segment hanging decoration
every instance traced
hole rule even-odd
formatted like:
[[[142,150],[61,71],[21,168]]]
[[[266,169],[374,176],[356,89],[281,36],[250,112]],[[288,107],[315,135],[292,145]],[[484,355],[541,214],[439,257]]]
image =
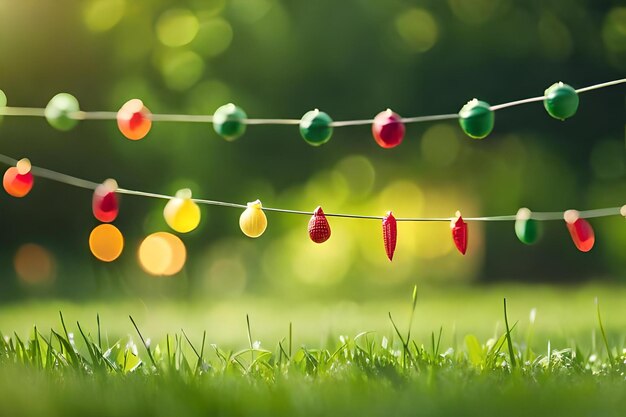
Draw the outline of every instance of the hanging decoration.
[[[321,206],[318,206],[314,211],[312,216],[308,224],[308,231],[310,239],[314,242],[319,244],[324,242],[328,240],[331,235],[331,231],[330,226]]]
[[[0,153],[0,162],[11,166],[16,173],[23,172],[69,185],[93,190],[92,207],[97,219],[104,222],[93,229],[89,238],[89,247],[95,257],[105,262],[111,262],[119,257],[124,247],[124,238],[120,231],[105,220],[114,221],[119,206],[113,203],[112,196],[122,194],[169,200],[163,215],[173,229],[181,233],[195,229],[200,221],[200,212],[198,204],[245,209],[240,218],[240,227],[244,234],[250,237],[260,237],[268,226],[265,211],[289,214],[311,216],[308,229],[311,240],[320,244],[330,237],[330,228],[326,217],[382,221],[383,238],[386,254],[391,261],[395,252],[397,237],[397,222],[449,222],[455,247],[463,254],[467,253],[467,221],[487,222],[515,221],[515,232],[519,240],[528,244],[535,242],[540,235],[540,222],[545,221],[565,220],[573,242],[580,251],[587,252],[593,247],[595,240],[594,232],[587,219],[619,215],[626,218],[626,205],[585,211],[569,210],[565,212],[532,212],[524,207],[514,215],[463,218],[458,211],[454,217],[395,217],[390,210],[385,216],[376,216],[352,214],[326,213],[319,206],[312,212],[266,207],[257,200],[246,205],[221,201],[192,198],[189,189],[180,190],[176,196],[171,196],[121,188],[113,179],[100,184],[47,169],[31,166],[27,159],[16,160]],[[181,240],[170,233],[160,232],[146,242],[139,259],[143,269],[154,275],[173,275],[182,269],[186,258],[186,251]]]
[[[372,133],[377,144],[383,148],[392,148],[401,144],[404,138],[405,132],[405,127],[401,117],[389,109],[380,113],[375,117],[372,126]]]
[[[44,115],[50,125],[55,128],[62,131],[69,131],[77,125],[78,121],[76,116],[80,110],[78,100],[73,96],[67,93],[59,93],[52,98],[45,109]]]
[[[300,122],[300,133],[304,140],[311,145],[315,146],[319,146],[329,141],[332,135],[333,130],[332,123],[332,119],[325,113],[316,109],[306,113],[302,118]]]
[[[167,223],[171,228],[180,233],[187,233],[192,231],[198,227],[201,217],[200,208],[192,199],[192,193],[190,189],[181,189],[176,193],[175,197],[169,200],[166,205],[163,212],[164,217]]]
[[[3,186],[6,192],[11,196],[20,198],[26,196],[32,189],[34,182],[34,178],[31,172],[31,164],[29,159],[24,158],[16,162],[16,165],[7,169],[3,177]]]
[[[396,247],[397,239],[397,222],[391,211],[388,211],[382,220],[383,241],[387,257],[392,261]]]
[[[262,235],[265,231],[267,227],[267,219],[265,214],[262,209],[261,201],[257,199],[256,201],[248,203],[245,211],[241,215],[239,221],[240,228],[245,235],[252,238],[256,238]]]
[[[92,202],[92,211],[95,218],[104,223],[109,223],[115,220],[119,212],[119,204],[116,192],[118,187],[117,182],[113,179],[108,179],[101,184],[98,185],[94,191]]]
[[[576,210],[567,210],[563,216],[570,234],[571,238],[578,250],[582,252],[588,252],[593,248],[595,241],[595,235],[592,227],[588,221],[580,217],[580,213]]]
[[[515,227],[515,231],[516,235],[521,242],[528,245],[531,245],[535,243],[540,239],[542,232],[540,223],[536,220],[532,218],[532,212],[527,208],[520,208],[516,214]]]
[[[579,102],[578,94],[574,88],[561,82],[558,82],[549,87],[544,94],[545,95],[544,106],[549,115],[560,120],[564,120],[573,116],[576,112],[578,108]]]
[[[467,248],[468,231],[467,224],[463,219],[459,210],[455,215],[456,216],[451,222],[451,229],[453,241],[456,247],[461,254],[465,255]]]
[[[145,107],[142,101],[138,99],[132,99],[125,103],[117,113],[117,122],[120,132],[127,138],[133,140],[139,140],[145,137],[151,129],[152,120],[152,116],[147,107]]]
[[[320,146],[329,141],[335,127],[371,125],[374,139],[382,148],[392,148],[400,145],[404,137],[406,124],[446,120],[458,120],[462,130],[471,138],[482,139],[489,135],[494,128],[495,112],[502,109],[542,101],[549,116],[562,120],[572,117],[577,111],[579,103],[579,95],[586,92],[626,83],[625,78],[576,89],[560,81],[552,85],[540,96],[513,101],[497,105],[491,105],[484,101],[473,99],[468,102],[456,113],[409,117],[403,118],[390,110],[383,111],[373,119],[334,121],[328,114],[316,109],[308,112],[300,119],[249,119],[243,109],[231,103],[219,107],[213,115],[163,114],[152,114],[140,99],[133,99],[124,104],[118,112],[80,111],[78,101],[71,94],[63,93],[54,96],[45,109],[25,107],[6,107],[6,95],[0,90],[0,116],[44,116],[52,126],[60,130],[71,130],[79,120],[117,120],[119,129],[124,136],[132,140],[138,140],[144,138],[150,130],[153,121],[213,123],[215,132],[227,140],[231,141],[245,134],[247,124],[299,125],[300,134],[306,142],[313,146]]]
[[[231,103],[230,103],[218,108],[214,114],[213,119],[213,126],[216,133],[228,141],[232,141],[238,138],[244,134],[246,129],[245,121],[247,117],[246,113],[239,107]]]

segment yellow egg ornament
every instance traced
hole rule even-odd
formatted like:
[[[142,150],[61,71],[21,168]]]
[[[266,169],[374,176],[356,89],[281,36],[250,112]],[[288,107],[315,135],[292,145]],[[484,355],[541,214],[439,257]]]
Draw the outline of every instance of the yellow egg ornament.
[[[193,201],[191,200],[192,194],[190,189],[182,189],[177,192],[175,197],[169,200],[164,209],[163,215],[168,225],[174,230],[180,233],[187,233],[195,229],[199,224],[201,215],[199,206]]]
[[[267,227],[267,219],[265,214],[262,209],[262,205],[260,200],[255,200],[257,201],[247,203],[247,207],[240,217],[239,224],[242,231],[247,237],[256,238],[263,234]]]

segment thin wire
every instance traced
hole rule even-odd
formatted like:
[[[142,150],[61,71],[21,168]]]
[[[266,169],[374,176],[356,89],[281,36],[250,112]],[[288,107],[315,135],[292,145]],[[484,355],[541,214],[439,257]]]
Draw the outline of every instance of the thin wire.
[[[31,171],[35,176],[84,189],[94,190],[101,184],[40,167],[32,166]],[[583,211],[579,212],[579,218],[593,218],[620,215],[621,206]],[[116,192],[121,194],[168,200],[175,198],[175,196],[121,188],[117,188]],[[192,198],[191,200],[199,204],[245,209],[248,205],[206,199]],[[397,218],[397,222],[447,222],[455,219],[455,217],[409,217],[405,218]],[[564,212],[532,212],[531,218],[539,221],[558,220],[563,220]],[[464,218],[465,221],[516,221],[516,215],[504,215],[500,216],[471,217]],[[375,220],[383,220],[382,216],[361,215],[342,213],[324,213],[328,217]],[[303,211],[269,207],[263,207],[263,211],[312,216],[313,211]],[[0,163],[14,167],[19,161],[6,155],[0,154]]]
[[[213,123],[213,115],[165,114],[152,114],[148,117],[153,121],[164,122],[178,122],[209,123]],[[71,118],[77,120],[116,120],[117,116],[117,112],[105,111],[79,111],[68,115]],[[2,107],[0,110],[0,115],[13,116],[22,116],[45,117],[45,108],[18,107]],[[458,119],[459,115],[456,113],[436,115],[408,117],[400,119],[404,124],[453,119]],[[299,125],[300,119],[244,119],[243,122],[249,125]],[[495,111],[507,108],[545,100],[545,96],[536,96],[538,97],[527,98],[496,105],[490,106],[490,110]],[[580,88],[574,91],[580,94],[586,92],[616,85],[626,83],[626,78],[624,78]],[[340,127],[373,124],[373,119],[335,121],[330,124],[334,127]]]

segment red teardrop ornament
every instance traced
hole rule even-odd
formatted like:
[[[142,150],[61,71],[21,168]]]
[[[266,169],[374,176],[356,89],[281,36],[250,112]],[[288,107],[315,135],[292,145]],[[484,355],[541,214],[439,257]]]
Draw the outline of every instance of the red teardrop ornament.
[[[403,140],[405,132],[405,127],[400,116],[389,109],[378,114],[375,118],[372,125],[372,133],[374,138],[378,145],[384,148],[392,148],[398,146]]]
[[[115,220],[119,212],[119,204],[117,196],[114,190],[110,186],[105,183],[97,186],[94,192],[92,202],[92,210],[95,217],[101,222],[108,223]]]
[[[387,255],[390,261],[392,261],[396,246],[397,238],[397,221],[390,210],[384,217],[382,221],[383,237],[385,249]]]
[[[457,214],[457,218],[451,222],[451,227],[453,240],[456,247],[461,254],[465,255],[467,247],[467,238],[468,234],[467,223],[463,221],[463,219],[458,211]]]
[[[313,215],[310,220],[308,226],[308,231],[310,239],[314,242],[319,244],[324,242],[330,238],[331,234],[331,230],[328,222],[320,205],[315,210]]]
[[[567,227],[570,233],[572,239],[575,245],[579,250],[583,252],[587,252],[591,250],[594,245],[595,241],[595,237],[593,229],[589,223],[585,219],[579,218],[572,223],[566,222]]]

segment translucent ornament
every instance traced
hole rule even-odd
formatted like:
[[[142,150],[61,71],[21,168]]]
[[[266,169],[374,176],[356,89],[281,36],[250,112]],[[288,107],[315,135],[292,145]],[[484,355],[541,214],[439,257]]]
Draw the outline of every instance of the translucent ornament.
[[[5,173],[3,179],[3,187],[8,194],[15,197],[24,197],[30,192],[34,184],[34,178],[31,172],[31,163],[26,157],[17,162],[16,166],[8,168]]]
[[[544,91],[544,106],[549,115],[560,120],[564,120],[573,116],[577,111],[579,104],[579,99],[578,94],[574,88],[561,82],[557,82]]]
[[[213,119],[213,127],[216,133],[218,134],[228,141],[232,141],[243,135],[245,133],[246,127],[245,121],[247,117],[246,113],[239,107],[231,103],[229,103],[218,108],[214,114]]]
[[[92,202],[92,211],[95,217],[101,222],[108,223],[115,220],[119,212],[119,203],[116,191],[118,187],[117,182],[113,179],[108,179],[101,184],[98,185],[94,191]]]
[[[531,218],[532,212],[527,208],[520,208],[517,213],[515,224],[515,231],[516,235],[521,242],[528,245],[536,243],[539,239],[541,237],[542,231],[540,223],[536,220]]]
[[[93,229],[89,237],[89,246],[92,253],[99,260],[106,262],[111,262],[117,259],[122,253],[124,246],[124,239],[122,233],[114,226],[110,224],[101,224]]]
[[[580,213],[575,210],[569,210],[564,213],[564,219],[571,237],[577,249],[583,252],[588,252],[593,248],[595,241],[595,237],[593,229],[588,221],[580,217]]]
[[[455,215],[457,217],[451,221],[451,229],[452,233],[453,241],[456,247],[461,254],[465,255],[467,248],[467,244],[468,232],[467,223],[463,219],[459,211],[457,211]]]
[[[329,141],[332,135],[333,130],[332,123],[333,122],[329,115],[316,109],[306,113],[302,118],[299,126],[301,135],[306,142],[314,146],[319,146]]]
[[[490,108],[489,104],[483,101],[473,99],[463,106],[459,113],[459,122],[462,129],[467,135],[475,139],[481,139],[485,137],[493,130],[495,118],[494,113]]]
[[[132,99],[125,103],[117,113],[117,122],[120,132],[129,139],[134,140],[138,140],[143,138],[147,135],[151,128],[151,113],[147,107],[145,107],[142,101],[138,99]]]
[[[405,133],[405,127],[400,116],[389,109],[387,109],[376,116],[372,125],[372,133],[374,138],[378,145],[384,148],[392,148],[398,146],[403,140]]]
[[[73,96],[67,93],[59,93],[50,100],[45,109],[44,115],[50,125],[55,128],[62,131],[68,131],[77,125],[78,121],[76,118],[75,114],[80,111],[78,100]]]
[[[257,201],[247,203],[247,208],[241,215],[239,221],[240,228],[245,235],[252,238],[257,238],[263,234],[267,227],[267,219],[265,214],[262,209],[262,205],[260,200],[255,200]]]
[[[391,211],[388,211],[383,218],[382,222],[383,240],[386,254],[390,261],[392,261],[396,247],[397,239],[397,222]]]
[[[176,196],[168,201],[164,209],[164,217],[167,223],[171,228],[180,233],[186,233],[196,229],[200,222],[201,217],[200,208],[195,202],[191,200],[192,194],[190,189],[181,189],[176,194]]]
[[[330,238],[331,234],[331,230],[327,219],[320,205],[315,210],[313,215],[310,220],[308,226],[308,230],[309,236],[312,241],[316,243],[322,243],[326,241]]]

